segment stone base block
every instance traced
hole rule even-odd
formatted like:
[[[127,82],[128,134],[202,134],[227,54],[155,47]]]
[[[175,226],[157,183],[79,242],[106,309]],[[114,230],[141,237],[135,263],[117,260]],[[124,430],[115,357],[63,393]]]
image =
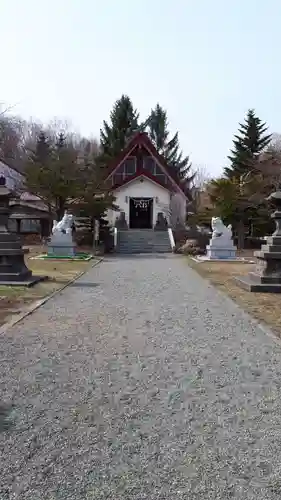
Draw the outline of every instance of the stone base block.
[[[207,257],[208,259],[217,260],[230,260],[228,259],[235,260],[236,258],[236,249],[235,247],[229,248],[216,248],[209,245],[206,247],[207,253]]]
[[[219,258],[221,259],[215,258],[210,258],[206,256],[208,255],[205,255],[201,256],[191,257],[191,259],[199,263],[208,262],[218,262],[216,263],[222,262],[233,263],[238,262],[245,263],[249,263],[249,261],[247,261],[244,259],[239,257],[231,258],[223,258],[225,259]]]
[[[245,290],[250,291],[248,292],[263,293],[281,293],[281,283],[277,284],[278,283],[263,283],[258,281],[254,279],[250,276],[238,276],[240,277],[235,277],[235,281]]]
[[[30,258],[30,260],[48,260],[69,261],[88,261],[94,258],[93,254],[83,254],[75,253],[74,257],[62,255],[60,256],[53,254],[41,254]]]
[[[49,278],[46,276],[32,276],[29,278],[25,280],[17,280],[19,281],[13,280],[1,279],[1,274],[0,277],[0,286],[4,286],[21,287],[27,287],[27,288],[31,287],[40,282],[47,280]]]
[[[75,249],[73,244],[71,245],[56,245],[58,246],[52,245],[48,245],[48,255],[50,256],[54,255],[59,256],[63,256],[74,257],[75,255]]]

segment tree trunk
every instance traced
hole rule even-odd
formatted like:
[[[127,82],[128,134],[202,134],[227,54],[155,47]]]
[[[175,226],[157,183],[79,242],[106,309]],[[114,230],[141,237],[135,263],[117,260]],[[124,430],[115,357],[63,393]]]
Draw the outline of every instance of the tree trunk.
[[[243,221],[242,220],[238,222],[237,229],[238,242],[237,243],[238,250],[243,250],[245,246],[245,226]]]
[[[64,197],[58,196],[57,196],[55,200],[55,209],[56,219],[58,223],[63,217],[66,210],[66,200]]]
[[[93,218],[93,247],[94,251],[96,251],[98,247],[99,239],[99,222],[97,218]]]
[[[47,219],[40,219],[40,225],[41,239],[46,238],[50,236],[51,229],[50,226],[50,221]]]
[[[65,210],[65,200],[59,199],[57,201],[56,213],[57,221],[60,221],[62,218],[64,214]]]

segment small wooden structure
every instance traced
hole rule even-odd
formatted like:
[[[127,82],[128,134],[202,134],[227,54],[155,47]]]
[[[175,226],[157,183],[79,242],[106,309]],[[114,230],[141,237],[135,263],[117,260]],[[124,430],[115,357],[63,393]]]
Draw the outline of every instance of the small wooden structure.
[[[25,181],[24,173],[18,170],[14,167],[0,160],[0,176],[5,178],[6,187],[10,190],[11,194],[9,202],[9,230],[14,233],[29,234],[27,233],[37,234],[43,237],[49,236],[51,228],[52,215],[43,201],[39,197],[28,192],[24,191]]]
[[[52,215],[41,200],[34,202],[25,201],[20,198],[12,198],[10,201],[10,207],[9,224],[10,230],[19,234],[26,233],[35,233],[40,234],[41,238],[44,238],[50,235],[52,220],[53,219]],[[33,223],[31,227],[24,228],[24,221],[32,221]]]

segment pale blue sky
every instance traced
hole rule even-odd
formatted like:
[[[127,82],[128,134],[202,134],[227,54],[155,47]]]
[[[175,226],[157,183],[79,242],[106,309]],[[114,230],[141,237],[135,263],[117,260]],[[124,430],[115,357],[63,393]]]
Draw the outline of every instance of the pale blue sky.
[[[194,165],[206,165],[211,174],[218,174],[223,167],[237,127],[249,107],[254,107],[261,118],[267,121],[272,132],[281,132],[281,0],[102,0],[50,0],[43,2],[36,0],[0,0],[1,82],[0,101],[7,105],[19,104],[12,110],[27,118],[31,116],[47,121],[56,116],[68,120],[83,134],[98,135],[103,119],[107,119],[113,103],[123,93],[129,94],[142,117],[146,117],[152,107],[158,102],[167,109],[172,131],[179,131],[181,145],[185,153],[190,155]]]

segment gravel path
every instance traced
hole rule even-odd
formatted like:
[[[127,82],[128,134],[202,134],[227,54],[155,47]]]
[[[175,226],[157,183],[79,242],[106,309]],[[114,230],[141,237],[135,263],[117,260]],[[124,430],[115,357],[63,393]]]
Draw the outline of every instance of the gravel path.
[[[281,451],[281,347],[252,322],[229,300],[218,292],[188,267],[184,259],[174,256],[109,258],[93,269],[77,283],[0,337],[1,364],[0,369],[1,398],[0,427],[0,499],[43,500],[66,499],[76,500],[109,499],[119,500],[164,499],[174,500],[241,499],[246,500],[281,499],[280,455]]]

